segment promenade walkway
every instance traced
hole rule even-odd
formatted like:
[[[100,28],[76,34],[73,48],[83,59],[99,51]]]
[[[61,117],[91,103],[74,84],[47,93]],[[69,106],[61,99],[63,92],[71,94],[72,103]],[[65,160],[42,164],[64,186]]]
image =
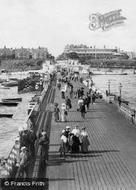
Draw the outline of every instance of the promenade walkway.
[[[68,122],[64,123],[60,122],[54,122],[54,117],[51,122],[50,141],[49,149],[48,162],[47,167],[44,175],[48,180],[48,189],[51,190],[114,190],[126,190],[136,189],[136,130],[134,126],[119,112],[118,107],[112,104],[108,104],[103,100],[97,100],[96,104],[90,105],[90,109],[87,113],[85,119],[82,119],[79,112],[76,111],[77,107],[77,99],[73,99],[72,102],[73,108],[69,111],[68,116]],[[67,154],[65,159],[60,157],[58,152],[59,148],[60,140],[60,133],[67,125],[73,127],[78,123],[80,130],[84,125],[88,131],[90,143],[89,152],[86,154]],[[63,101],[60,96],[60,92],[56,88],[55,101],[60,105]],[[74,89],[80,87],[78,86],[82,84],[74,83]]]

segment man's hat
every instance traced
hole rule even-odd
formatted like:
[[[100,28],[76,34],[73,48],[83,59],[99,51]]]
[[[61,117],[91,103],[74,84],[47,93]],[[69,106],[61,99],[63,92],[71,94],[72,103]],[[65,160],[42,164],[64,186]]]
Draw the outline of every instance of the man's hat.
[[[66,129],[70,129],[71,127],[70,126],[66,126]]]

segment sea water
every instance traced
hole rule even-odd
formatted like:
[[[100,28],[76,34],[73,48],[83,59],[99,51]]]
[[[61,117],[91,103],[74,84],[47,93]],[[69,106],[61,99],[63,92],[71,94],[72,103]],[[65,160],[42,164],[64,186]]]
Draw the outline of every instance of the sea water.
[[[92,78],[94,82],[96,87],[100,90],[104,92],[109,89],[109,83],[110,85],[110,92],[116,94],[116,95],[120,95],[120,82],[122,86],[121,90],[121,94],[122,98],[128,101],[129,101],[129,106],[132,108],[136,109],[136,74],[133,74],[133,72],[125,71],[126,72],[129,74],[125,75],[94,75]]]

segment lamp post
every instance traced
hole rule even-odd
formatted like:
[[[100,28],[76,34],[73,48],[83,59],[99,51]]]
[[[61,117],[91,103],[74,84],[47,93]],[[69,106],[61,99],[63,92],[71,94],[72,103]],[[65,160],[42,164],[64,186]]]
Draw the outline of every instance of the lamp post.
[[[111,83],[112,82],[108,81],[108,93],[110,96],[110,87]]]
[[[37,82],[35,86],[36,94],[37,96],[38,94],[38,92],[39,86]]]
[[[121,83],[119,83],[119,93],[120,99],[122,96],[122,87],[123,87]]]

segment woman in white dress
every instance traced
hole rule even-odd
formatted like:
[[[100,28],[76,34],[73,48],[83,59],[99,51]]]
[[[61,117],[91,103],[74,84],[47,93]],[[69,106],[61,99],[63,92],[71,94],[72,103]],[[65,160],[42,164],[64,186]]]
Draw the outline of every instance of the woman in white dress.
[[[64,103],[62,103],[61,110],[61,120],[62,122],[66,122],[67,120],[67,113],[68,113],[66,108],[66,104]]]

